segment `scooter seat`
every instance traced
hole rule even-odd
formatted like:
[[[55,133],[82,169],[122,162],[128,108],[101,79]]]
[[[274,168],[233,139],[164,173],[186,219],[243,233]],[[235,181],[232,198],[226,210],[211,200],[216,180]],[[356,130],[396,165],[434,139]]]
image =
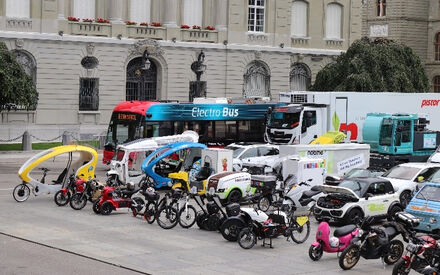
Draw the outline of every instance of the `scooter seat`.
[[[395,237],[395,236],[399,234],[397,230],[392,226],[388,226],[390,227],[385,227],[384,230],[385,233],[389,239],[391,239]]]
[[[354,225],[348,225],[338,228],[335,230],[333,235],[336,237],[341,237],[346,235],[352,232],[356,229],[356,226]]]
[[[322,191],[307,190],[309,191],[304,191],[302,197],[307,198],[313,197],[314,196],[321,192]]]

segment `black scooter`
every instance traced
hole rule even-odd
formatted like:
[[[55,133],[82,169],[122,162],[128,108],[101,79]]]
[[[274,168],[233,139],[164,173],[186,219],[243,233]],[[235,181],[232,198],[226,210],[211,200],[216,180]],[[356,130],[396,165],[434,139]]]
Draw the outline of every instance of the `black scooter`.
[[[386,264],[391,265],[397,262],[402,256],[404,249],[403,243],[399,240],[393,239],[401,234],[406,235],[407,233],[404,227],[394,222],[387,223],[381,226],[373,227],[371,225],[374,220],[374,217],[366,217],[360,224],[360,234],[351,240],[351,244],[340,254],[339,260],[339,264],[342,269],[348,270],[354,267],[359,260],[361,256],[366,259],[377,259],[382,258]]]

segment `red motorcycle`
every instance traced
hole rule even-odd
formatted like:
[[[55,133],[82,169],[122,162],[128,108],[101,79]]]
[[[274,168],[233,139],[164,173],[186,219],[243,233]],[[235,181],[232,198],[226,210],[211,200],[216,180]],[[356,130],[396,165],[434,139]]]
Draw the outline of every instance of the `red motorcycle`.
[[[144,200],[138,197],[132,198],[132,196],[140,191],[140,189],[134,189],[134,184],[128,184],[129,189],[124,190],[120,190],[113,187],[105,186],[101,198],[93,204],[93,211],[97,214],[108,215],[114,210],[121,208],[131,208],[134,217],[142,210],[145,204]]]

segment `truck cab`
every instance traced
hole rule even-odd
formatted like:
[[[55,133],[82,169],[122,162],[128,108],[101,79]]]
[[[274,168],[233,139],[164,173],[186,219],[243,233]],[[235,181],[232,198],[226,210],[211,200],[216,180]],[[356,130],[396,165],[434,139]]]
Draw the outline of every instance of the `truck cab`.
[[[327,106],[320,104],[290,104],[290,105],[279,107],[268,111],[267,127],[264,140],[270,143],[287,144],[308,144],[326,131]]]

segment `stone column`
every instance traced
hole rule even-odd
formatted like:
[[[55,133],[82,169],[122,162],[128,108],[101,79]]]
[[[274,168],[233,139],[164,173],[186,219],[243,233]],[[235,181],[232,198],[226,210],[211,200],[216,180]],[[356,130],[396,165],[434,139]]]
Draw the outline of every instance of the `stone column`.
[[[61,20],[65,20],[65,14],[64,16],[65,8],[65,0],[58,0],[58,19]]]
[[[215,0],[215,7],[214,5],[215,11],[214,10],[215,16],[215,26],[217,30],[221,31],[225,31],[227,28],[228,5],[228,0]]]
[[[176,0],[165,0],[163,1],[164,5],[164,9],[163,7],[164,15],[164,26],[169,27],[177,27],[177,7],[178,1]]]
[[[110,0],[110,14],[109,12],[110,17],[110,21],[113,23],[119,24],[123,24],[123,10],[124,0]]]

